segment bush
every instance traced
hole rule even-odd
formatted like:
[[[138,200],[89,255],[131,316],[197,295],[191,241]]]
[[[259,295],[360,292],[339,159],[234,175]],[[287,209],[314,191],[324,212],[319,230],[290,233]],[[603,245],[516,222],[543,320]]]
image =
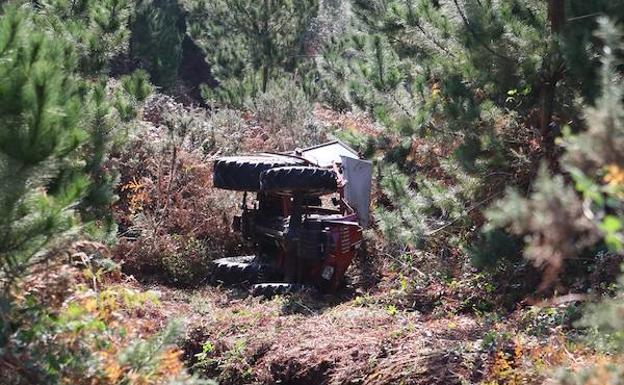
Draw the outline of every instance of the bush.
[[[264,134],[268,136],[266,146],[274,151],[286,151],[321,143],[326,138],[322,129],[314,123],[312,115],[313,106],[304,93],[293,80],[280,79],[271,83],[266,92],[259,94],[255,99],[247,101],[247,107],[261,127],[265,130]]]
[[[536,267],[544,270],[544,280],[541,286],[542,289],[552,286],[563,267],[566,258],[573,258],[586,248],[593,245],[599,238],[597,226],[590,220],[583,215],[582,203],[574,189],[565,185],[562,176],[551,176],[543,166],[536,181],[534,190],[529,198],[524,198],[513,190],[508,191],[506,198],[497,202],[486,214],[490,222],[486,230],[490,230],[495,227],[508,227],[512,233],[521,236],[525,236],[526,247],[524,253],[525,257],[533,262]]]
[[[118,191],[120,199],[116,206],[116,214],[121,234],[120,240],[115,252],[117,259],[123,262],[124,271],[142,278],[154,277],[168,283],[183,286],[193,285],[203,281],[208,275],[210,261],[216,258],[241,253],[240,239],[231,231],[232,214],[237,204],[236,195],[212,188],[212,167],[206,159],[205,152],[215,148],[206,126],[210,122],[203,119],[202,110],[186,109],[166,98],[155,98],[149,102],[145,109],[146,117],[159,125],[145,122],[117,161],[120,167],[121,181]]]
[[[171,322],[163,331],[148,338],[142,338],[141,334],[146,330],[159,328],[161,319],[144,320],[136,315],[157,305],[158,297],[153,293],[131,289],[120,285],[118,267],[110,262],[106,248],[94,243],[83,242],[75,244],[65,251],[72,263],[33,274],[19,287],[22,297],[8,315],[22,326],[11,335],[8,343],[3,346],[3,354],[0,360],[0,375],[5,383],[14,385],[49,384],[69,383],[79,385],[95,384],[104,385],[143,383],[153,385],[168,384],[172,382],[191,385],[196,384],[208,384],[208,381],[200,381],[188,375],[180,359],[180,352],[174,345],[183,325],[178,322]]]

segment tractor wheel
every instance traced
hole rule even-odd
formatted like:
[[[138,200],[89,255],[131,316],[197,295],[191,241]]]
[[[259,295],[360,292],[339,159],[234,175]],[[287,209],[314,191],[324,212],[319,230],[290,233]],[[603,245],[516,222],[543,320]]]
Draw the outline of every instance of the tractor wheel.
[[[268,298],[271,298],[277,295],[294,294],[302,291],[310,287],[299,284],[287,283],[264,283],[260,284],[253,285],[252,290],[252,296],[260,296]]]
[[[218,158],[214,163],[214,187],[230,190],[243,191],[260,191],[260,174],[265,171],[275,167],[301,165],[305,164],[305,160],[292,156],[273,154],[266,154],[262,153],[253,155],[224,157]]]
[[[212,279],[213,283],[218,283],[234,285],[235,284],[250,284],[262,281],[264,275],[268,275],[270,270],[269,266],[255,262],[255,256],[245,256],[221,258],[213,261]]]
[[[273,168],[265,171],[260,176],[260,185],[262,191],[289,194],[299,192],[303,193],[309,196],[314,195],[323,195],[335,192],[337,188],[336,174],[331,170],[317,167],[299,166]]]

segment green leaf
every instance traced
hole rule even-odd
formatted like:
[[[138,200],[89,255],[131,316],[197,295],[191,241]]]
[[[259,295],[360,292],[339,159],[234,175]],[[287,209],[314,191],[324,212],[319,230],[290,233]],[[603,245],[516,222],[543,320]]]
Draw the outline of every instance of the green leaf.
[[[610,215],[605,217],[600,227],[605,233],[610,234],[616,233],[622,229],[622,223],[619,218],[618,218],[614,216]]]

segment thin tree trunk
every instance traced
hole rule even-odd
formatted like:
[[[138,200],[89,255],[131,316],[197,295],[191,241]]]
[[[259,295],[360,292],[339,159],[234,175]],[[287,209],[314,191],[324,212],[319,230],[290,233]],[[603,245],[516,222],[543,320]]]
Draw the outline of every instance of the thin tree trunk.
[[[269,0],[264,0],[263,30],[264,36],[264,42],[263,40],[265,58],[264,59],[265,63],[262,70],[262,92],[265,93],[267,89],[269,75],[270,73],[270,69],[269,67],[272,60],[271,44],[270,40],[269,21],[270,16],[271,18],[270,9],[271,5]]]
[[[269,68],[268,64],[267,64],[263,66],[262,77],[262,92],[265,93],[267,89],[269,73]]]
[[[565,24],[565,0],[549,0],[549,4],[548,13],[549,21],[551,25],[551,34],[559,34],[563,28]]]
[[[551,124],[554,111],[557,84],[562,76],[563,64],[557,52],[555,52],[555,43],[554,41],[561,32],[565,24],[565,0],[549,0],[548,9],[548,19],[550,24],[551,34],[551,51],[545,59],[543,64],[540,97],[541,110],[540,113],[540,130],[546,153],[552,155],[554,148],[554,139],[555,134],[552,129]]]

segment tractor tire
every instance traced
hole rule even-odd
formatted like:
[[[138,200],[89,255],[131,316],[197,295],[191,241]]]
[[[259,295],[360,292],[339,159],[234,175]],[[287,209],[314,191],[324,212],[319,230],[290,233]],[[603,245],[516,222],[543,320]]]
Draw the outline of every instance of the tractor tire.
[[[228,257],[215,260],[212,263],[213,267],[212,274],[212,283],[217,284],[235,285],[238,284],[251,284],[261,282],[265,276],[270,275],[270,270],[269,266],[255,262],[255,256],[250,256]]]
[[[304,166],[290,166],[273,168],[265,171],[260,175],[260,183],[261,191],[283,194],[303,193],[308,196],[319,196],[336,192],[337,188],[337,181],[335,172],[324,168]]]
[[[249,191],[256,192],[260,190],[260,173],[276,167],[301,165],[305,164],[305,160],[292,156],[263,153],[254,155],[222,157],[217,159],[214,163],[214,178],[213,176],[214,187],[223,189],[239,191]]]
[[[278,295],[282,295],[298,293],[310,287],[301,284],[285,283],[263,283],[259,284],[253,285],[252,290],[252,296],[261,297],[271,298]]]

